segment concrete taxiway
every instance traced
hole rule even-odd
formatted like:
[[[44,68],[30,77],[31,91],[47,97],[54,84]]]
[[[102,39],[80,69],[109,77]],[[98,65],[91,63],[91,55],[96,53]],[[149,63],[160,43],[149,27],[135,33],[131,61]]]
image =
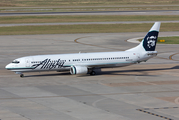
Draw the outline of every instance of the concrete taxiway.
[[[31,73],[25,73],[25,77],[21,78],[17,75],[10,71],[5,70],[4,66],[16,58],[30,55],[45,54],[75,53],[80,52],[98,52],[122,50],[128,49],[137,45],[136,43],[130,43],[125,40],[133,38],[144,37],[148,31],[140,33],[109,33],[87,34],[64,34],[42,35],[17,35],[1,36],[0,39],[1,42],[0,47],[0,119],[5,120],[85,120],[163,120],[179,120],[179,59],[179,45],[166,45],[158,44],[157,46],[158,56],[144,63],[138,64],[131,66],[119,68],[102,69],[102,73],[95,76],[85,75],[87,76],[81,76],[71,75],[67,72],[53,72]],[[179,32],[161,32],[159,36],[179,35]]]

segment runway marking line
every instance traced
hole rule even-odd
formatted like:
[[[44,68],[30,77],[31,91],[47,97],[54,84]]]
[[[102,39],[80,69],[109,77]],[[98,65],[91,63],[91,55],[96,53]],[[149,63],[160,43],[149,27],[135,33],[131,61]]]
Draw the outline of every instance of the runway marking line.
[[[179,60],[176,60],[172,59],[173,56],[179,54],[179,53],[176,53],[169,56],[169,58],[170,60],[179,61]]]
[[[119,49],[107,47],[96,45],[86,43],[78,42],[78,40],[84,38],[90,37],[92,36],[87,36],[85,37],[81,37],[74,40],[74,42],[78,43],[79,44],[91,46],[97,47],[110,49],[117,50],[121,50],[123,49]]]
[[[151,112],[145,111],[148,110],[156,109],[154,110],[159,109],[174,109],[179,108],[179,107],[164,107],[160,108],[150,108],[138,109],[135,110],[142,112],[155,116],[169,120],[175,120],[173,119],[159,115]]]

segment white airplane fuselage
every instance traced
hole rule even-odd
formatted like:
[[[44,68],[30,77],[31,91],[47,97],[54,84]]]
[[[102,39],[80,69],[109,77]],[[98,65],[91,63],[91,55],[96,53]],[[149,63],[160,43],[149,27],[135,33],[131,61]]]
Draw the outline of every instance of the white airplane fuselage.
[[[102,68],[115,67],[121,67],[130,65],[142,62],[142,61],[146,61],[151,58],[157,55],[157,51],[155,51],[156,41],[156,40],[158,36],[158,32],[160,27],[160,23],[156,22],[149,32],[143,40],[138,46],[131,49],[125,51],[109,52],[84,53],[68,54],[64,54],[44,55],[28,56],[19,58],[14,60],[12,63],[8,64],[5,68],[9,70],[13,71],[22,75],[22,73],[27,72],[49,71],[70,71],[71,74],[85,74],[89,73],[91,74],[95,74],[95,70]]]

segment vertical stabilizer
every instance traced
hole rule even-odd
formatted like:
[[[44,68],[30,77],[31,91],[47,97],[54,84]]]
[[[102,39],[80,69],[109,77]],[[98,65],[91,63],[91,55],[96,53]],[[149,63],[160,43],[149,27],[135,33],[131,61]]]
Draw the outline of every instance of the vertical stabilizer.
[[[160,27],[161,22],[160,24],[160,22],[155,22],[155,23],[144,38],[138,46],[128,50],[126,51],[155,51],[157,40]]]

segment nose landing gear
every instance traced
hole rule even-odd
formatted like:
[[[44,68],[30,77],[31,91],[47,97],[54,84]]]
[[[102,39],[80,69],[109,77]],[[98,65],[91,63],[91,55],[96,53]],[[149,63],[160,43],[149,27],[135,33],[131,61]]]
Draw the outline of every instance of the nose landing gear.
[[[20,74],[20,77],[23,78],[24,76],[24,74]]]
[[[23,78],[24,76],[24,74],[20,72],[15,72],[16,74],[20,74],[20,77]]]

